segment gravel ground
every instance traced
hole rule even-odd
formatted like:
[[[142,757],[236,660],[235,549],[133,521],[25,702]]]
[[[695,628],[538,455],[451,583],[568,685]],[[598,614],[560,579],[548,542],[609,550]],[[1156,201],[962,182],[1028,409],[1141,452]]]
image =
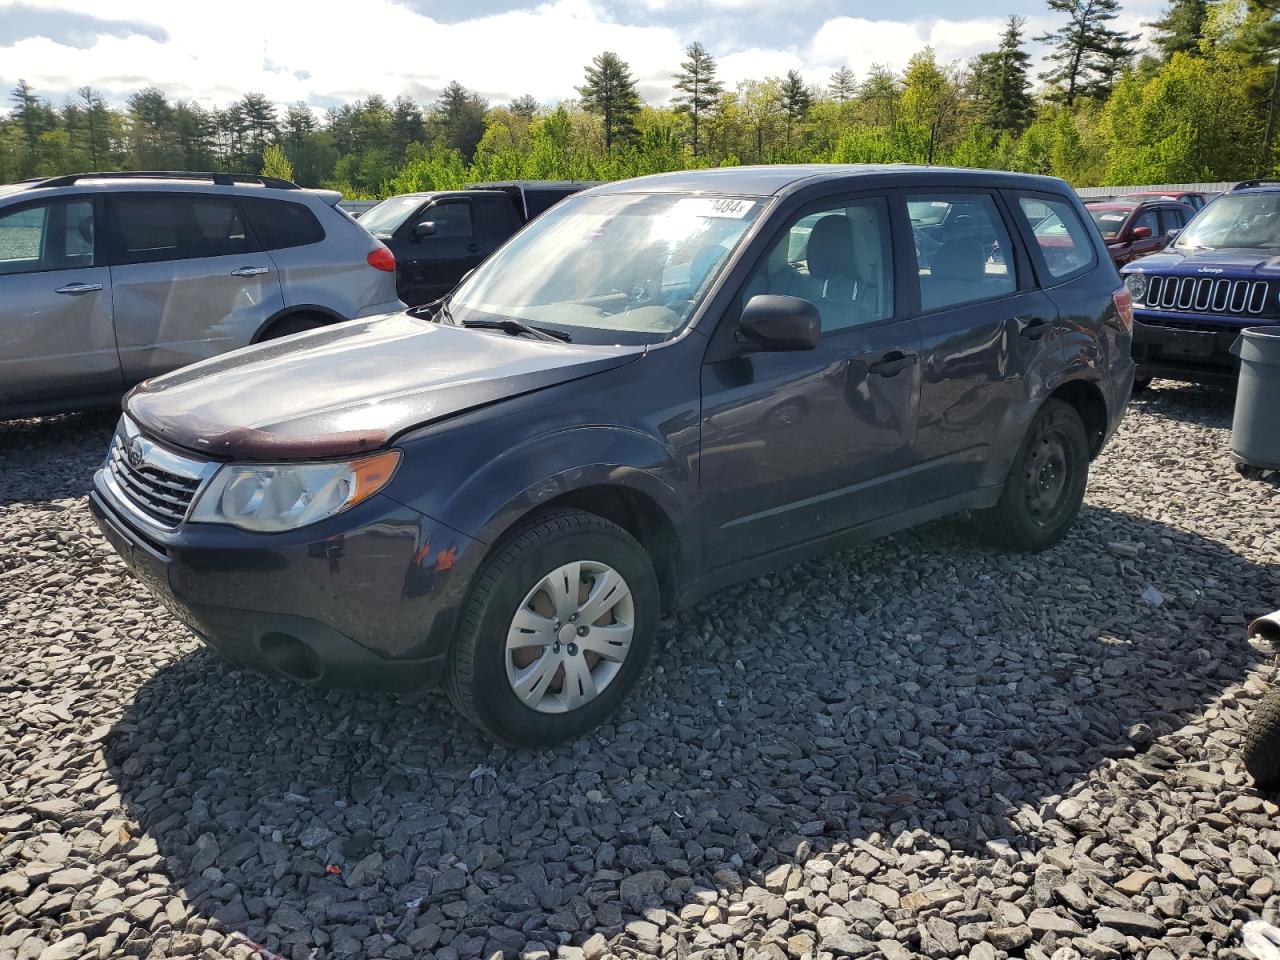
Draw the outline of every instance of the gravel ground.
[[[726,590],[678,618],[651,674],[612,726],[553,752],[515,752],[491,744],[457,719],[439,694],[399,697],[310,691],[230,668],[201,648],[130,576],[93,530],[82,494],[107,442],[113,417],[98,414],[0,427],[0,960],[124,956],[250,957],[259,945],[284,957],[723,957],[732,960],[877,956],[1077,958],[1238,956],[1241,921],[1280,910],[1280,808],[1250,785],[1236,757],[1250,709],[1271,677],[1267,659],[1243,640],[1244,618],[1280,606],[1280,488],[1237,478],[1227,455],[1230,397],[1216,391],[1168,386],[1134,405],[1119,435],[1096,465],[1085,510],[1067,542],[1037,557],[996,554],[956,519]]]

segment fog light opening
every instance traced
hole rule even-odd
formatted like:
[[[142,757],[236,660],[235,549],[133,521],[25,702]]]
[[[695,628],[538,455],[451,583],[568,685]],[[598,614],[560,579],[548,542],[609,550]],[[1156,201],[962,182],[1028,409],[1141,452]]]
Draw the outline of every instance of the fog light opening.
[[[304,682],[313,682],[320,678],[322,671],[319,659],[311,648],[299,638],[283,633],[268,633],[259,638],[259,647],[265,661],[278,672],[291,679]]]

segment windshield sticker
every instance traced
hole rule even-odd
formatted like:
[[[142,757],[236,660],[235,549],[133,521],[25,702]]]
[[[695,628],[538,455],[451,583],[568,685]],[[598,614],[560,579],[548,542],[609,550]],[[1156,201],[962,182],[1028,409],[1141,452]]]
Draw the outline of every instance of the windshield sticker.
[[[727,198],[683,198],[673,206],[672,211],[675,215],[714,218],[744,219],[753,209],[756,203],[750,200]]]
[[[1099,219],[1110,222],[1121,221],[1125,219],[1126,214],[1102,214]]]

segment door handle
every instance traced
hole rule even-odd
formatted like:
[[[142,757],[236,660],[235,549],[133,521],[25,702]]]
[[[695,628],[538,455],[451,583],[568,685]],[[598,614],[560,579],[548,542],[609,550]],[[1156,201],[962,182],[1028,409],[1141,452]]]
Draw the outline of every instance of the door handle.
[[[1024,316],[1014,318],[1019,334],[1027,339],[1036,340],[1041,338],[1049,331],[1050,321],[1042,317],[1028,317]]]
[[[899,351],[892,351],[868,366],[869,373],[888,378],[893,377],[916,363],[916,354]]]
[[[262,266],[248,266],[235,269],[231,271],[231,276],[242,277],[249,277],[258,276],[269,272],[269,268]]]
[[[103,289],[103,283],[80,283],[78,282],[65,285],[56,289],[55,293],[59,294],[76,296],[92,292],[97,292]]]

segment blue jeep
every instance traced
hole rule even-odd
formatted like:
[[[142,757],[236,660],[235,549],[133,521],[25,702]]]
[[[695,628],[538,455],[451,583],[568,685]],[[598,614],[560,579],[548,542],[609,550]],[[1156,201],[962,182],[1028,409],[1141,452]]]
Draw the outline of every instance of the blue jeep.
[[[1239,363],[1229,350],[1243,327],[1280,324],[1280,181],[1244,181],[1203,208],[1166,250],[1125,266],[1121,272],[1134,301],[1134,358],[1137,364],[1136,390],[1158,377],[1193,382],[1234,384]]]

